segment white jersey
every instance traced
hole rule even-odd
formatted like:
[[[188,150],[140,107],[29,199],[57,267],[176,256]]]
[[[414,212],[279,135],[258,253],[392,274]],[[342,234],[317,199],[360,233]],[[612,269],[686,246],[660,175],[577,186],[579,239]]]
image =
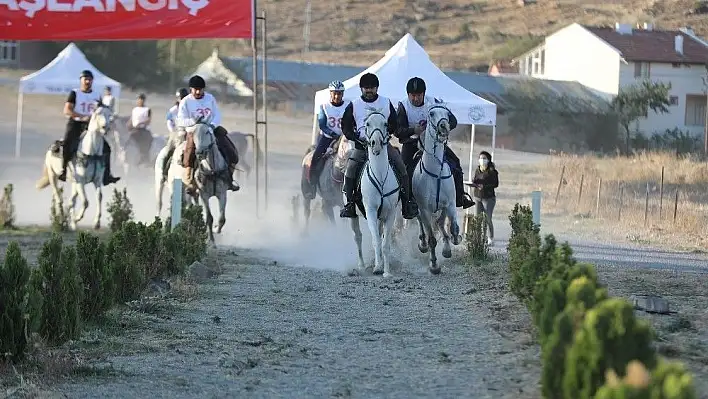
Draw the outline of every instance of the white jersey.
[[[103,105],[107,106],[112,110],[110,111],[115,112],[114,105],[115,107],[115,99],[112,95],[108,94],[109,95],[105,95],[102,97],[102,101]]]
[[[391,103],[389,99],[380,95],[375,101],[370,103],[365,101],[359,97],[352,102],[353,117],[357,128],[358,136],[361,139],[365,139],[365,132],[364,128],[365,124],[365,118],[373,111],[383,114],[386,119],[388,119],[390,115],[390,111]]]
[[[197,120],[201,117],[205,118],[212,115],[211,124],[216,126],[220,126],[220,114],[214,97],[209,92],[204,92],[203,97],[200,99],[195,98],[192,94],[190,94],[181,100],[178,107],[177,118],[177,127],[190,127],[195,125]]]
[[[141,107],[137,106],[133,108],[131,115],[131,123],[133,127],[137,127],[142,124],[146,126],[143,126],[146,128],[151,115],[150,107]]]
[[[425,95],[423,105],[419,106],[415,106],[407,99],[401,102],[406,112],[407,116],[408,123],[410,128],[414,128],[415,126],[419,126],[425,129],[427,122],[427,113],[430,106],[435,103],[435,98]]]
[[[327,118],[327,126],[336,134],[332,137],[338,137],[342,135],[341,123],[343,115],[347,106],[349,105],[350,101],[344,101],[342,105],[336,106],[328,102],[321,106],[324,113]],[[329,136],[329,135],[322,132],[325,136]]]
[[[94,91],[88,92],[84,92],[79,89],[75,89],[70,94],[68,102],[74,102],[74,112],[82,116],[90,116],[95,109],[98,102],[101,98],[100,94]]]
[[[178,105],[176,104],[171,107],[167,112],[166,116],[166,120],[167,128],[170,133],[174,133],[176,130],[176,123],[177,119]]]

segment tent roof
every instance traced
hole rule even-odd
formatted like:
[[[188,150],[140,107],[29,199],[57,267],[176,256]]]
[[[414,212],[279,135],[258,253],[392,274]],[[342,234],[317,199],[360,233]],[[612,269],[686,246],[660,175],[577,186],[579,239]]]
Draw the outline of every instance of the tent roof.
[[[406,84],[409,79],[415,76],[423,78],[426,82],[427,89],[425,94],[441,99],[446,102],[461,124],[496,125],[496,105],[468,91],[444,74],[430,59],[427,53],[411,34],[407,33],[378,61],[365,70],[344,82],[345,90],[344,98],[351,100],[360,96],[359,79],[365,73],[370,72],[377,75],[380,83],[379,94],[392,100],[394,104],[407,98]],[[317,92],[315,98],[316,107],[320,104],[329,101],[329,89],[324,89]]]
[[[41,69],[20,79],[20,91],[24,93],[65,93],[77,87],[79,74],[83,70],[92,70],[94,77],[93,87],[100,90],[104,86],[112,86],[112,94],[117,97],[119,96],[121,83],[105,75],[89,62],[82,51],[74,44],[74,43],[70,43],[67,47],[62,50],[55,58]]]

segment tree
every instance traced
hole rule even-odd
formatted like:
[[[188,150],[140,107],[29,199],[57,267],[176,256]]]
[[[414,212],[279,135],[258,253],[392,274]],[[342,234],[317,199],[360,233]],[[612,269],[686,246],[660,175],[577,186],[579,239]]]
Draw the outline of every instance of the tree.
[[[630,150],[630,125],[639,119],[648,115],[649,109],[657,113],[668,113],[670,104],[669,95],[671,84],[667,84],[660,82],[653,82],[645,80],[640,83],[628,86],[620,90],[617,96],[613,99],[612,104],[613,108],[618,116],[619,122],[625,131],[626,139],[626,150],[628,154]]]

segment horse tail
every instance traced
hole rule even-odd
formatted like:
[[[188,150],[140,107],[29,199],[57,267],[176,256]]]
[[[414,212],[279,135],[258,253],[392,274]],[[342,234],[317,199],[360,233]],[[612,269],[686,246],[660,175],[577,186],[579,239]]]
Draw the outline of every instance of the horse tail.
[[[46,188],[50,184],[47,167],[46,165],[47,164],[43,165],[42,176],[36,183],[36,188],[39,190]]]

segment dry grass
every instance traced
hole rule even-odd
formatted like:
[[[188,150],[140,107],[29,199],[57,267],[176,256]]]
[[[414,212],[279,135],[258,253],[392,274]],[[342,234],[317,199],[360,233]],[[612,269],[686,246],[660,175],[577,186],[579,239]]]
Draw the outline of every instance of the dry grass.
[[[680,157],[667,153],[642,153],[630,158],[622,157],[597,157],[560,154],[550,157],[549,161],[540,165],[530,172],[535,175],[533,189],[540,188],[544,194],[542,205],[544,214],[574,219],[568,227],[590,227],[608,238],[650,243],[674,248],[693,250],[702,250],[708,246],[706,207],[708,206],[708,165],[694,157]],[[564,172],[557,204],[555,198],[563,168]],[[664,170],[663,196],[661,182],[662,166]],[[674,209],[677,189],[676,216],[674,221]],[[645,207],[648,192],[648,207]],[[526,192],[532,189],[526,185]]]

